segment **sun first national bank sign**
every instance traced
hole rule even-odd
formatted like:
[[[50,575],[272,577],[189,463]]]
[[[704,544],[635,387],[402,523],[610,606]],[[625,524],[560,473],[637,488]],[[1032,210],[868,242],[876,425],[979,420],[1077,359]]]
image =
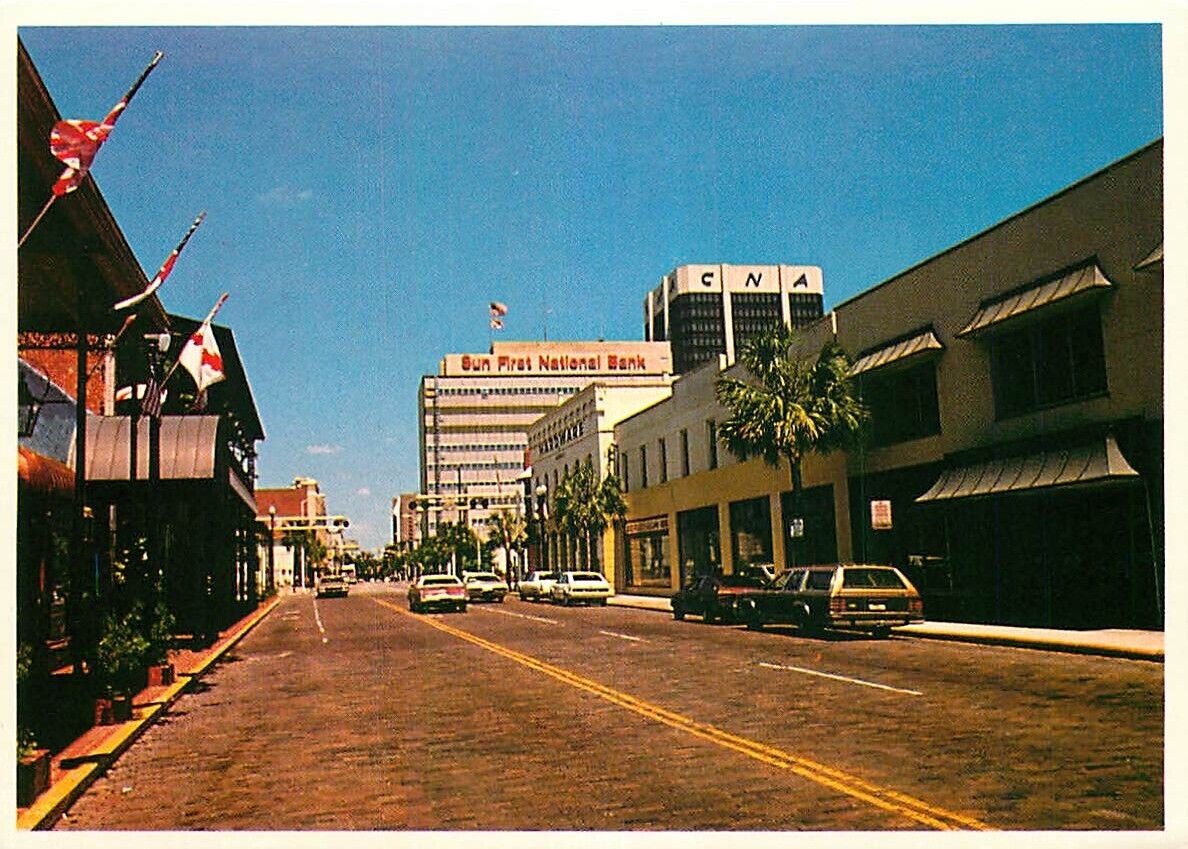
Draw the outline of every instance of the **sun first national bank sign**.
[[[441,376],[476,376],[481,375],[506,376],[619,375],[660,375],[672,372],[670,346],[665,342],[566,342],[514,343],[494,343],[490,352],[485,354],[447,354],[441,364]]]

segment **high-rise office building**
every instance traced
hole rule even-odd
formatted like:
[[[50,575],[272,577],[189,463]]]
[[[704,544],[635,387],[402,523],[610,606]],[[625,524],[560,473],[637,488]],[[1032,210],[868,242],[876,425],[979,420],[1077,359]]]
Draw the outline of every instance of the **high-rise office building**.
[[[821,268],[814,266],[786,265],[739,265],[715,264],[680,266],[662,278],[660,285],[646,296],[644,303],[645,340],[671,342],[674,372],[683,373],[723,353],[731,363],[745,342],[777,321],[793,327],[807,326],[823,316],[823,289]]]
[[[427,536],[435,535],[437,523],[464,521],[485,535],[485,519],[495,510],[516,509],[522,503],[528,429],[537,419],[592,382],[608,385],[649,385],[673,371],[669,344],[661,342],[619,341],[552,341],[548,342],[495,342],[485,354],[448,354],[441,360],[438,374],[423,376],[418,397],[420,449],[420,492],[430,509],[421,515],[422,527]]]

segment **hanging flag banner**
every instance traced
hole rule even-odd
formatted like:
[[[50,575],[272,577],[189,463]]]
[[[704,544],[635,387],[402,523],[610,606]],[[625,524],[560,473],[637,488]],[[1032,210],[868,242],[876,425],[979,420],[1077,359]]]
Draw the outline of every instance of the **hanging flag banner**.
[[[508,310],[507,305],[493,300],[490,304],[490,313],[493,319],[507,315]]]
[[[50,133],[50,148],[53,155],[67,166],[53,187],[54,196],[60,196],[75,190],[88,172],[99,149],[113,130],[116,122],[147,77],[160,61],[164,54],[158,51],[133,85],[101,122],[75,119],[58,121]]]
[[[213,318],[226,300],[228,296],[225,292],[197,331],[190,337],[179,356],[176,366],[181,364],[194,379],[198,392],[202,393],[208,386],[225,379],[221,355],[211,325]]]
[[[28,237],[48,211],[56,199],[75,190],[81,183],[88,172],[99,149],[111,133],[116,122],[147,77],[163,57],[164,53],[157,51],[152,60],[125,95],[100,122],[77,119],[60,120],[52,128],[49,139],[51,154],[65,165],[65,169],[53,186],[49,199],[18,241],[18,248],[22,246]]]
[[[183,238],[167,258],[157,273],[142,292],[115,304],[113,310],[118,311],[135,305],[152,295],[165,281],[173,269],[179,255],[195,231],[202,223],[206,214],[204,210],[197,217]]]
[[[490,318],[490,327],[494,330],[502,330],[504,327],[503,321],[498,318]]]

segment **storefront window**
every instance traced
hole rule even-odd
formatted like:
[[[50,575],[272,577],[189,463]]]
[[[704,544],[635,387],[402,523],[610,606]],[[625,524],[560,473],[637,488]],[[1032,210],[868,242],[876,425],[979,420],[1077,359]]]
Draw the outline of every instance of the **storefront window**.
[[[718,520],[718,510],[716,505],[678,513],[678,543],[680,562],[680,579],[682,587],[694,576],[717,574],[721,567],[720,534]]]
[[[769,499],[765,496],[744,501],[732,502],[730,508],[731,539],[734,568],[737,572],[742,567],[755,563],[773,563],[770,505]]]
[[[668,537],[668,518],[662,516],[654,518],[634,521],[627,524],[628,557],[626,583],[631,586],[652,586],[669,587],[671,582],[669,564],[667,559]]]

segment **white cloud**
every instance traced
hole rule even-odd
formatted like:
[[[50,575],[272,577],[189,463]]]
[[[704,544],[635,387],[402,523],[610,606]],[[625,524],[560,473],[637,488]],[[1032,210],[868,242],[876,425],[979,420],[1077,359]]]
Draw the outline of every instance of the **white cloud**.
[[[300,189],[286,185],[279,185],[256,197],[258,201],[265,204],[287,207],[293,207],[312,199],[314,193],[309,189]]]
[[[355,494],[359,496],[371,496],[371,490],[367,487],[362,487],[357,490]]]
[[[342,449],[339,445],[322,444],[320,445],[310,445],[305,448],[307,453],[317,455],[326,455],[339,453]]]

